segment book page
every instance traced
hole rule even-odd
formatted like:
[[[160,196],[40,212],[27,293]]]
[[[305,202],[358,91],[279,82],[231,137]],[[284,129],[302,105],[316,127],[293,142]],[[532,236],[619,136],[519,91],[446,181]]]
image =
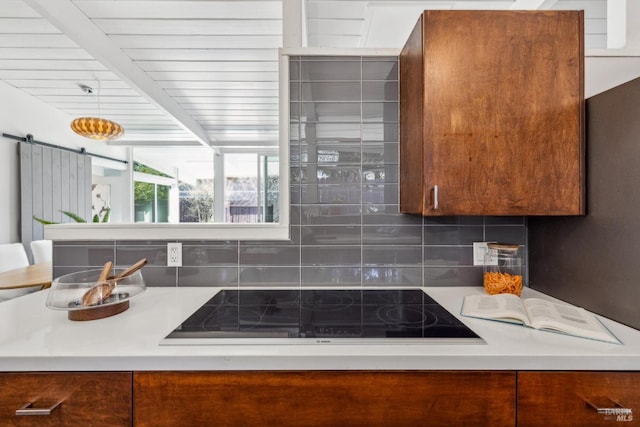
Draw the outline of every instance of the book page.
[[[583,337],[617,343],[620,343],[616,338],[612,336],[596,318],[595,316],[582,308],[569,305],[555,303],[535,298],[531,298],[524,301],[525,307],[531,321],[531,326],[538,329],[548,329]]]
[[[496,295],[473,295],[465,297],[461,314],[466,316],[528,324],[529,320],[521,300],[518,296],[511,294],[500,294]]]

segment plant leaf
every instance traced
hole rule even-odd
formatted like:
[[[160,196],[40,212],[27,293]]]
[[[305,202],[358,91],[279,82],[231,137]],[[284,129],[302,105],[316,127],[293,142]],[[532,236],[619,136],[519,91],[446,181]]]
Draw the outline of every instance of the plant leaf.
[[[96,223],[99,222],[99,218],[98,214],[95,214],[92,219],[92,222]]]
[[[87,221],[85,220],[79,216],[71,212],[65,211],[59,211],[69,217],[75,221],[79,223],[84,223]]]
[[[102,220],[103,223],[107,223],[109,220],[110,212],[110,208],[107,208],[105,211],[105,213]]]
[[[40,223],[44,225],[57,224],[59,224],[55,222],[49,221],[39,218],[35,216],[33,216],[33,219]]]

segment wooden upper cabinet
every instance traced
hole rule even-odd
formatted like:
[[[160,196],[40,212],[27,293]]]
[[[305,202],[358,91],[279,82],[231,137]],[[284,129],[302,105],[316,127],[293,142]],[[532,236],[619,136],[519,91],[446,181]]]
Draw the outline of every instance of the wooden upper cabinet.
[[[423,12],[400,55],[400,208],[402,212],[429,215],[580,215],[585,213],[584,132],[584,20],[582,11],[434,11]]]

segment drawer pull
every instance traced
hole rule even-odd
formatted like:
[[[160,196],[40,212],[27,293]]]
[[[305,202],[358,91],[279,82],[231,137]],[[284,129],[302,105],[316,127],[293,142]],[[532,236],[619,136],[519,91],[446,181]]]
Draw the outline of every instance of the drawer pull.
[[[60,406],[63,400],[58,401],[58,402],[47,408],[33,408],[32,406],[34,402],[30,402],[15,411],[15,415],[18,416],[43,415],[51,415],[52,411],[53,411],[59,406]]]
[[[438,204],[439,206],[438,197],[438,187],[436,184],[433,188],[433,210],[438,210]]]
[[[586,399],[584,399],[587,406],[594,410],[599,414],[604,415],[615,415],[630,416],[633,412],[631,408],[627,408],[618,402],[610,398],[606,398],[610,401],[615,405],[608,407],[601,407],[597,405]]]

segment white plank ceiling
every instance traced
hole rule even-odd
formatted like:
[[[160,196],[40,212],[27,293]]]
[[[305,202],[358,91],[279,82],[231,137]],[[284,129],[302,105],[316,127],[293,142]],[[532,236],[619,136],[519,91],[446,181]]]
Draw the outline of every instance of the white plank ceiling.
[[[70,121],[79,116],[98,114],[121,123],[127,132],[116,144],[133,146],[166,145],[173,146],[207,144],[224,147],[256,147],[278,145],[278,48],[282,46],[282,1],[265,0],[0,0],[0,79],[67,113]],[[347,48],[370,47],[401,48],[420,11],[426,9],[584,9],[586,16],[586,48],[606,48],[606,0],[571,0],[417,1],[283,0],[303,2],[305,39],[308,46]],[[85,95],[79,85],[94,87],[96,95]]]

